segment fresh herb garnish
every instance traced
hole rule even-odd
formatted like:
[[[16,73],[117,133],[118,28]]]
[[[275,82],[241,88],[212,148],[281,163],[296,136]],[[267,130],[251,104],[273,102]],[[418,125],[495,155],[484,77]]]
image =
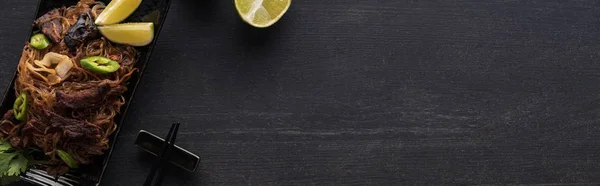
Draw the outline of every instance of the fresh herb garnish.
[[[0,184],[6,184],[20,180],[19,179],[19,175],[27,170],[29,160],[25,154],[21,151],[13,148],[9,143],[0,140]]]

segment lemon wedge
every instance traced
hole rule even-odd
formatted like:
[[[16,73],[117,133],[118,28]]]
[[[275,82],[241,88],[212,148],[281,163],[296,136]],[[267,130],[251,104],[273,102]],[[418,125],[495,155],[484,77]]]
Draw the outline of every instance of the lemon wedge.
[[[268,27],[277,22],[286,12],[289,8],[292,0],[235,0],[235,5],[238,13],[243,20],[247,23],[255,27],[263,28]]]
[[[147,45],[151,43],[154,37],[154,24],[151,22],[142,22],[140,23],[127,23],[107,25],[103,26],[99,26],[98,29],[103,36],[107,39],[115,43],[124,44],[135,46],[143,46]]]
[[[105,8],[97,18],[96,17],[95,24],[98,25],[104,25],[115,24],[120,22],[124,20],[134,12],[138,7],[141,4],[142,0],[112,0]]]

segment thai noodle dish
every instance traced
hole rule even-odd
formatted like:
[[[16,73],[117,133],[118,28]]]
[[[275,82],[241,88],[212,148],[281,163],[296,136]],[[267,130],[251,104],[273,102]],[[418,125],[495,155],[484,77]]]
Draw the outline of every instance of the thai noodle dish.
[[[18,63],[17,74],[14,85],[16,99],[13,108],[4,113],[0,125],[0,176],[15,176],[29,167],[34,167],[45,170],[51,175],[61,175],[80,166],[93,164],[96,157],[104,154],[109,147],[109,137],[117,128],[115,117],[126,102],[123,95],[127,90],[128,79],[137,70],[134,66],[138,55],[135,46],[110,41],[99,32],[100,25],[95,24],[96,20],[107,7],[104,3],[92,0],[81,0],[77,4],[53,9],[34,20],[32,36],[22,49],[22,55]],[[12,163],[25,165],[14,167]]]

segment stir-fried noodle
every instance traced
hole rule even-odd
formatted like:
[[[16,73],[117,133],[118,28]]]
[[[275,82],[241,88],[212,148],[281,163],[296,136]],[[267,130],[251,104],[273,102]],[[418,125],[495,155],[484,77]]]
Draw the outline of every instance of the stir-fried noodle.
[[[33,148],[43,151],[47,158],[36,162],[39,166],[47,168],[52,174],[62,174],[68,170],[67,165],[57,156],[57,150],[68,152],[78,164],[91,164],[95,155],[102,155],[103,151],[109,148],[109,137],[116,129],[114,118],[119,112],[121,106],[125,104],[125,100],[122,95],[126,90],[126,84],[128,79],[136,69],[132,66],[137,62],[135,48],[126,45],[114,44],[99,36],[81,40],[70,46],[63,40],[68,34],[69,29],[86,15],[94,19],[100,14],[104,7],[103,3],[90,0],[82,0],[77,5],[54,9],[36,20],[35,25],[52,40],[52,44],[43,50],[32,48],[28,41],[23,49],[18,66],[18,76],[15,83],[16,96],[24,94],[27,96],[26,120],[15,120],[14,110],[7,111],[0,123],[0,136],[11,143],[13,147],[22,149]],[[111,73],[96,73],[83,68],[79,61],[88,56],[101,56],[119,62],[119,69]]]

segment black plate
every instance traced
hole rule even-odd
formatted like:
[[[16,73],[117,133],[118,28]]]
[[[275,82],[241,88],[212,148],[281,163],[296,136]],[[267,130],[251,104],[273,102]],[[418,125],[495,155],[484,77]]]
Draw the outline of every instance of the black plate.
[[[103,156],[99,156],[96,165],[82,166],[78,171],[72,174],[79,177],[78,181],[83,185],[99,185],[102,177],[107,167],[115,143],[129,106],[134,95],[137,85],[138,85],[156,42],[170,6],[170,0],[143,0],[139,7],[125,22],[138,22],[143,21],[150,22],[154,22],[155,33],[154,40],[149,45],[142,47],[136,47],[139,58],[134,67],[139,70],[133,74],[128,82],[128,89],[125,93],[126,103],[121,109],[121,113],[114,118],[118,126],[117,130],[110,136],[110,147]],[[26,23],[31,25],[36,18],[55,8],[73,6],[80,0],[38,0],[38,6],[31,22]],[[6,91],[0,107],[0,113],[4,113],[11,109],[14,101],[16,97],[14,89],[14,83],[17,76],[16,68],[13,77]],[[108,4],[111,0],[100,0]],[[35,29],[32,26],[30,33]],[[24,39],[28,40],[31,35]],[[23,46],[17,46],[20,48]]]

